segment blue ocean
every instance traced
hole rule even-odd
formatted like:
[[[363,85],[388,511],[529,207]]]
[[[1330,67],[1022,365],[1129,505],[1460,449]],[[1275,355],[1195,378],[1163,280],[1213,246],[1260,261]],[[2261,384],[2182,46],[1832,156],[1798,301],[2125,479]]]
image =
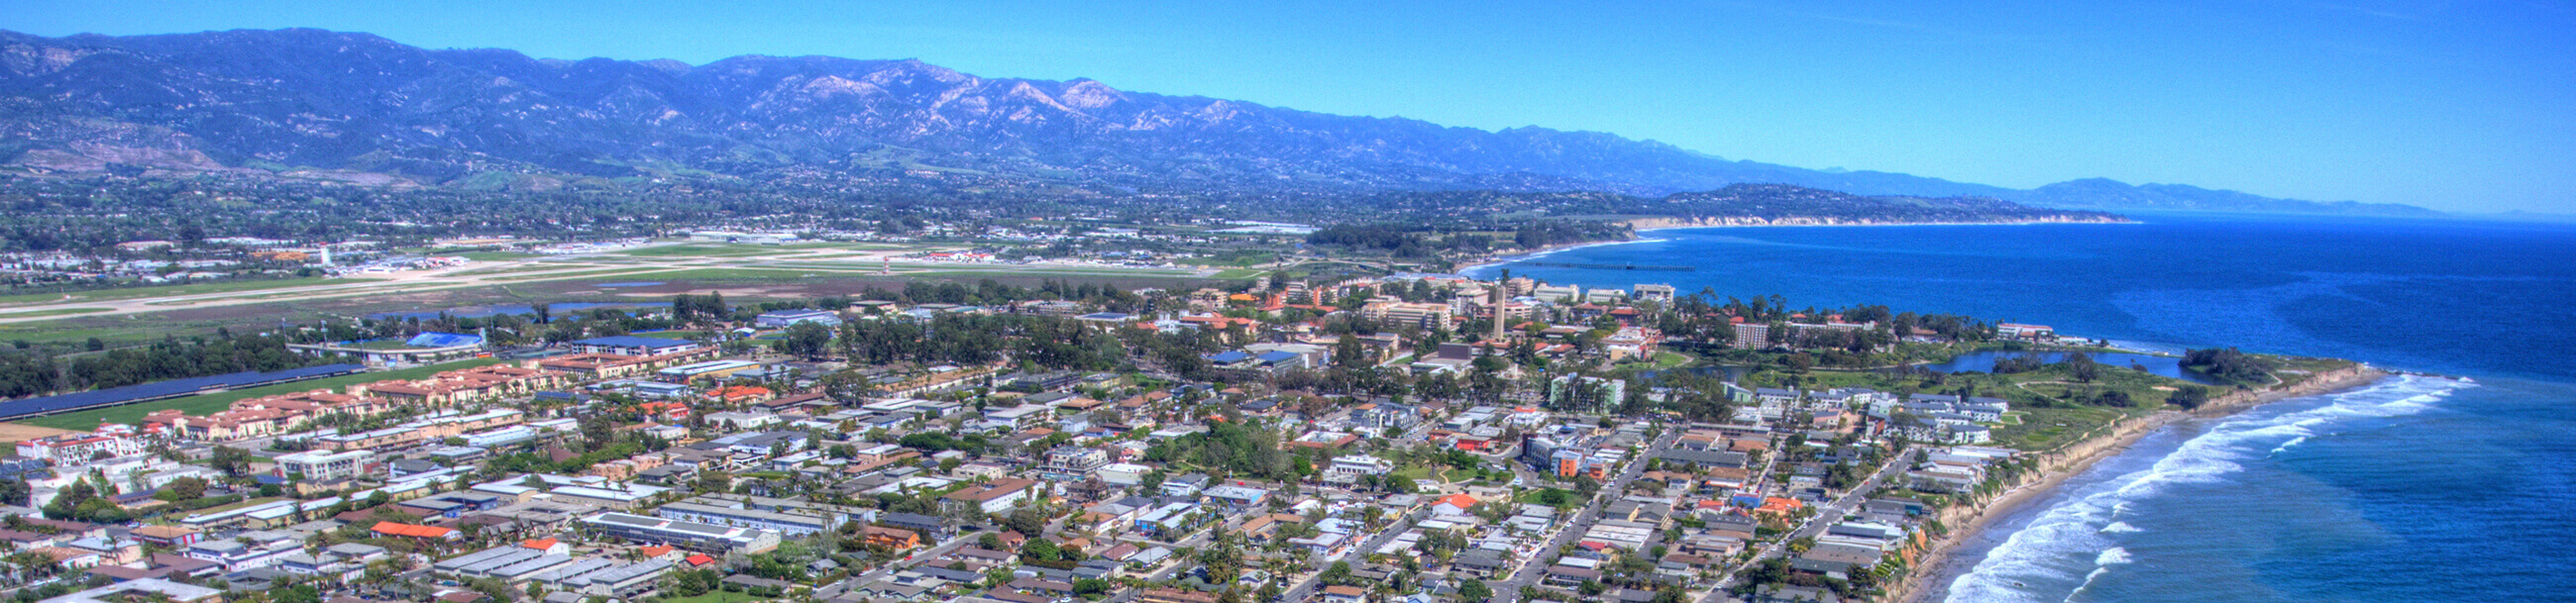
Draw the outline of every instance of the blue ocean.
[[[2021,508],[1960,549],[1956,570],[1935,578],[1936,599],[1957,602],[2253,602],[2576,601],[2576,360],[2576,225],[2306,217],[2260,217],[2148,214],[2136,224],[1711,228],[1650,231],[1638,242],[1563,250],[1520,262],[1692,266],[1688,272],[1552,268],[1515,262],[1473,270],[1481,278],[1503,269],[1553,282],[1610,288],[1657,282],[1729,296],[1783,295],[1792,307],[1885,304],[1898,311],[1937,312],[2052,326],[2066,334],[2109,339],[2152,350],[2231,345],[2250,351],[2349,358],[2391,369],[2436,374],[2391,377],[2357,390],[2279,402],[2230,417],[2177,424],[2073,478],[2041,501]]]

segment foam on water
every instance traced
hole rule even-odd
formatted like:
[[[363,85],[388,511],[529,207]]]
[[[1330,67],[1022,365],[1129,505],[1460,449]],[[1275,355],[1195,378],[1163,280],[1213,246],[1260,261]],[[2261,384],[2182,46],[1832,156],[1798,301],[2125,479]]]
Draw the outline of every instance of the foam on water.
[[[1946,601],[1962,603],[1996,601],[2037,601],[2040,591],[2079,590],[2090,584],[2104,566],[2130,562],[2128,554],[2114,535],[2141,530],[2114,518],[2134,502],[2152,498],[2179,484],[2214,483],[2244,469],[2241,462],[2252,462],[2320,433],[2322,429],[2346,420],[2400,416],[2423,412],[2452,391],[2475,385],[2461,380],[2408,376],[2386,379],[2359,390],[2304,399],[2326,401],[2321,406],[2285,413],[2254,412],[2224,419],[2147,468],[2101,482],[2032,517],[2027,524],[1989,552],[1975,567],[1952,582]]]
[[[2076,596],[2088,589],[2099,579],[2109,573],[2110,567],[2097,567],[2086,575],[2081,585],[2068,595],[2065,601],[2069,602],[2074,601]]]

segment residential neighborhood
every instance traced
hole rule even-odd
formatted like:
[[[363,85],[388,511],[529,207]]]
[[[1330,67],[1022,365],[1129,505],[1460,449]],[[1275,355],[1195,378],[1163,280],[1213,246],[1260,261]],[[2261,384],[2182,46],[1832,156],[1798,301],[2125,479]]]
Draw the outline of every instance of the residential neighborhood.
[[[2014,450],[1982,446],[2014,406],[2002,397],[1793,384],[1637,378],[1690,359],[1666,345],[1740,346],[1666,331],[1737,334],[1746,321],[1731,308],[1675,306],[1671,288],[1593,289],[1437,274],[1228,290],[1153,291],[1154,310],[1129,314],[1067,299],[988,304],[925,302],[712,309],[678,322],[686,331],[599,336],[503,349],[462,333],[431,337],[471,365],[432,374],[236,400],[218,412],[152,411],[138,421],[26,441],[9,464],[11,575],[26,601],[141,597],[194,602],[270,600],[610,601],[1419,602],[1463,600],[1824,601],[1868,599],[1939,534],[1938,510],[2020,468]],[[1804,329],[1885,329],[1835,317]],[[350,353],[361,364],[432,361]]]

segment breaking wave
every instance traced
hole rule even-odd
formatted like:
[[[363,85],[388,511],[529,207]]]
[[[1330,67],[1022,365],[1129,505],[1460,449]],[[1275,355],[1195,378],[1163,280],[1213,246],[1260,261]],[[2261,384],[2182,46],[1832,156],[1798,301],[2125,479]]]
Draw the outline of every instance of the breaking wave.
[[[1958,603],[2041,601],[2043,592],[2062,593],[2048,601],[2088,586],[2112,565],[2131,563],[2130,553],[2119,545],[2118,535],[2143,530],[2114,518],[2133,502],[2162,494],[2175,485],[2219,482],[2249,463],[2300,443],[2335,423],[2355,419],[2389,417],[2420,413],[2458,389],[2476,386],[2468,381],[2419,376],[2401,376],[2382,380],[2362,389],[2307,398],[2327,400],[2324,406],[2274,415],[2252,413],[2224,419],[2144,469],[2104,481],[2034,516],[2027,524],[1989,552],[1982,561],[1950,584],[1946,601]]]

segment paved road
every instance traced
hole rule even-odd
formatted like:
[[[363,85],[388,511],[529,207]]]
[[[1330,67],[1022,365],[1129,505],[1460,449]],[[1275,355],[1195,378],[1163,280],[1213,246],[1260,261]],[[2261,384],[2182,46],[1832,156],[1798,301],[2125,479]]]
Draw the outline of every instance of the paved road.
[[[1536,584],[1544,569],[1543,565],[1552,554],[1588,530],[1609,497],[1624,493],[1627,486],[1643,472],[1647,460],[1660,455],[1676,442],[1683,430],[1674,425],[1667,425],[1663,434],[1629,461],[1626,468],[1618,475],[1604,483],[1601,489],[1573,519],[1560,525],[1559,531],[1545,546],[1534,551],[1505,581],[1489,585],[1495,593],[1495,599],[1504,603],[1512,603],[1520,600],[1520,591],[1522,587]]]
[[[1356,546],[1347,549],[1341,554],[1324,560],[1324,566],[1328,567],[1333,562],[1369,554],[1409,529],[1430,512],[1425,508],[1397,518],[1394,523]],[[1280,601],[1292,603],[1305,601],[1311,589],[1315,588],[1320,575],[1319,571],[1306,574],[1295,586],[1284,591]]]
[[[906,559],[891,562],[874,570],[844,579],[816,590],[815,597],[819,599],[830,599],[846,592],[884,579],[900,569],[911,567],[915,564],[938,558],[974,542],[974,538],[960,536],[924,550],[913,553]]]
[[[497,261],[473,261],[457,267],[353,275],[359,281],[207,293],[179,294],[100,300],[67,296],[61,300],[9,306],[0,315],[0,323],[55,320],[70,316],[110,316],[249,304],[261,304],[489,286],[504,286],[599,276],[618,271],[614,276],[648,278],[650,274],[695,269],[761,268],[804,271],[815,275],[845,277],[877,275],[888,265],[898,274],[928,271],[1131,273],[1150,276],[1206,278],[1220,272],[1215,269],[1188,270],[1081,264],[1001,264],[934,262],[893,259],[901,254],[958,247],[953,245],[925,245],[892,250],[780,249],[754,256],[628,255],[636,247],[604,252]],[[645,247],[689,245],[691,241],[652,244]],[[99,311],[56,315],[51,313],[78,309]]]
[[[1855,509],[1883,484],[1899,475],[1912,466],[1912,460],[1918,456],[1917,451],[1909,449],[1891,456],[1889,461],[1860,485],[1850,489],[1830,503],[1819,508],[1815,514],[1790,533],[1761,549],[1754,558],[1737,567],[1739,571],[1732,571],[1704,596],[1700,599],[1700,603],[1716,603],[1733,599],[1724,597],[1728,588],[1734,585],[1741,570],[1787,554],[1787,543],[1797,539],[1817,536]]]
[[[1210,543],[1214,534],[1221,530],[1231,529],[1226,523],[1220,520],[1214,528],[1201,530],[1190,537],[1179,542],[1170,544],[1162,544],[1152,541],[1143,541],[1139,544],[1145,548],[1156,546],[1162,546],[1174,551],[1175,558],[1165,567],[1150,573],[1146,576],[1146,582],[1160,582],[1185,567],[1196,567],[1195,563],[1178,557],[1182,549],[1202,547]]]

